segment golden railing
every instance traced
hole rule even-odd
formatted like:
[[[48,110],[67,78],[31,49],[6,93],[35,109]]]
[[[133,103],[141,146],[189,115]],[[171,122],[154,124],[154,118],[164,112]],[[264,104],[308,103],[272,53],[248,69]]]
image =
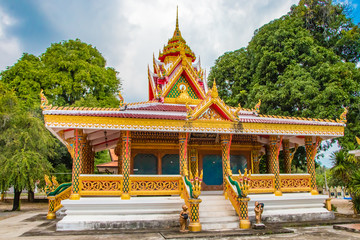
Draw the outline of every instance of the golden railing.
[[[272,174],[252,174],[250,180],[250,186],[249,193],[273,193],[275,190],[275,185],[274,180],[275,182],[275,176]],[[232,178],[237,181],[239,180],[239,176],[233,176]]]
[[[181,190],[180,186],[182,180],[180,175],[165,175],[147,176],[134,175],[130,176],[131,186],[130,191],[131,195],[181,195]]]
[[[230,201],[239,216],[239,214],[240,204],[238,200],[238,195],[236,190],[233,185],[229,182],[228,177],[227,179],[226,177],[224,182],[226,187],[226,196]],[[235,176],[232,177],[235,179]]]
[[[181,185],[181,175],[132,175],[130,177],[130,195],[180,195],[181,191],[180,185]],[[83,196],[103,196],[112,195],[121,196],[122,192],[122,175],[88,175],[84,174],[79,176],[80,195]]]
[[[310,187],[310,174],[280,174],[281,192],[307,192],[312,190]],[[252,174],[251,177],[249,193],[251,194],[256,193],[274,193],[275,189],[275,176],[272,174]],[[233,180],[239,180],[238,176],[233,176]]]
[[[112,195],[121,196],[122,190],[122,175],[90,175],[84,174],[79,176],[79,190],[80,188],[79,194],[82,196],[88,196],[88,195],[92,196],[97,195],[97,196],[102,195]]]
[[[311,175],[309,174],[280,174],[280,176],[281,188],[282,192],[293,192],[310,191],[312,190],[310,186],[310,179]]]

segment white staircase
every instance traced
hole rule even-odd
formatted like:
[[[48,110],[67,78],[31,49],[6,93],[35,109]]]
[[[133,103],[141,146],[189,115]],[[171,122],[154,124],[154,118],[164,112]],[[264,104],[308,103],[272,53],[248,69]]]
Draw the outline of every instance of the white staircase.
[[[231,200],[226,200],[224,196],[222,195],[222,191],[203,191],[200,197],[203,200],[200,204],[200,221],[202,226],[202,230],[218,230],[235,229],[239,229],[239,218],[236,213],[230,201]]]
[[[179,227],[179,216],[184,200],[177,196],[170,197],[133,197],[129,200],[123,200],[119,197],[85,197],[78,200],[63,200],[62,204],[66,210],[66,216],[57,223],[57,231],[99,230],[118,229],[138,229],[161,228],[166,228]]]

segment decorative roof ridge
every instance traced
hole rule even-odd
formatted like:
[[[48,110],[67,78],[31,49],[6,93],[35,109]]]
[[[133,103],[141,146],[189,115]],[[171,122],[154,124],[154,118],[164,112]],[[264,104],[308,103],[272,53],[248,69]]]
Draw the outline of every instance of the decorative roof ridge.
[[[219,97],[216,85],[216,83],[214,80],[214,84],[211,90],[209,90],[207,94],[205,99],[198,104],[195,108],[191,109],[187,106],[188,111],[187,112],[187,120],[194,120],[198,118],[203,111],[207,108],[208,108],[213,104],[217,105],[220,109],[231,121],[235,121],[236,118],[235,118],[233,113],[230,107],[221,99]]]
[[[299,117],[283,116],[275,115],[271,115],[259,114],[258,116],[259,118],[270,119],[288,120],[301,121],[306,121],[324,123],[329,123],[337,125],[339,124],[343,125],[344,123],[337,121],[329,119],[310,118]]]
[[[184,64],[178,68],[177,67],[178,65],[179,67],[180,62],[177,64],[175,69],[177,68],[178,69],[175,73],[170,79],[168,84],[166,84],[165,88],[163,91],[163,97],[165,97],[169,92],[175,83],[184,71],[185,72],[186,72],[191,81],[193,86],[194,86],[201,96],[201,98],[205,98],[206,96],[204,89],[202,88],[201,87],[197,80],[196,75],[196,74],[192,68],[192,64],[187,60],[184,61],[185,57],[179,56],[178,60],[175,62],[177,63],[180,58],[186,64]],[[174,74],[173,73],[172,71],[170,75]]]
[[[169,76],[171,75],[176,68],[180,63],[181,59],[181,56],[179,55],[176,60],[176,61],[172,63],[171,67],[166,71],[166,75]]]

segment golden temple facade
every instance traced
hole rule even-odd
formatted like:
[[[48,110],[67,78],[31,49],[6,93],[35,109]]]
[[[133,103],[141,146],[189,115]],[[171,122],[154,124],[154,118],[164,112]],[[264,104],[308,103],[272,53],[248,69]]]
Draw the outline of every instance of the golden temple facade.
[[[261,101],[252,109],[229,106],[219,97],[215,81],[212,88],[208,89],[203,69],[181,34],[177,17],[174,34],[157,58],[153,57],[153,67],[148,69],[149,100],[145,102],[126,103],[120,94],[119,108],[55,107],[48,105],[46,98],[42,94],[42,106],[46,127],[66,145],[73,159],[72,185],[65,195],[74,200],[87,196],[102,195],[116,195],[125,200],[130,199],[132,195],[167,195],[178,194],[187,199],[187,204],[194,200],[191,193],[186,198],[184,176],[193,180],[203,172],[199,187],[202,191],[211,190],[223,190],[229,197],[233,194],[232,204],[237,196],[232,193],[226,193],[229,189],[228,177],[239,172],[244,174],[246,169],[251,170],[251,180],[249,186],[248,193],[272,193],[279,197],[285,192],[298,192],[305,191],[317,195],[315,172],[315,155],[322,140],[343,136],[346,122],[346,116],[333,120],[264,115],[260,113]],[[85,175],[94,173],[94,153],[112,148],[118,157],[117,175]],[[295,151],[300,146],[306,146],[307,174],[291,174],[291,164]],[[283,151],[285,172],[280,175],[279,152]],[[259,174],[260,161],[266,161],[267,175]],[[51,212],[60,204],[58,199]],[[234,180],[240,179],[234,176]]]

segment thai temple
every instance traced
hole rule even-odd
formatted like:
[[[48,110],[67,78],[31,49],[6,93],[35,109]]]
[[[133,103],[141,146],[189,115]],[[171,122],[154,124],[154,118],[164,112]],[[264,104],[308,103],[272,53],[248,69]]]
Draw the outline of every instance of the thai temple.
[[[263,217],[264,222],[284,221],[319,220],[335,218],[329,208],[330,204],[327,196],[319,195],[316,187],[315,166],[315,156],[321,141],[343,136],[346,122],[346,111],[336,120],[267,115],[261,114],[261,101],[251,109],[229,106],[219,97],[215,80],[212,88],[208,87],[204,72],[195,54],[183,37],[176,17],[175,31],[157,57],[153,57],[152,67],[148,68],[147,77],[149,99],[145,102],[127,103],[119,93],[119,108],[58,107],[49,105],[45,95],[41,93],[43,113],[47,129],[67,147],[73,159],[72,182],[59,185],[55,180],[46,176],[49,205],[48,219],[54,219],[59,209],[66,209],[63,219],[57,223],[57,230],[88,230],[132,228],[177,227],[182,204],[189,207],[190,231],[249,228],[254,218],[254,201],[263,202],[265,206]],[[94,174],[94,156],[96,152],[109,149],[118,157],[110,163],[112,171],[105,171],[107,164],[98,167],[103,169],[102,174]],[[305,146],[306,151],[307,173],[299,174],[292,173],[292,160],[298,146]],[[264,161],[267,167],[267,174],[259,174],[259,161]],[[280,173],[279,158],[280,151],[284,157],[284,173]]]

